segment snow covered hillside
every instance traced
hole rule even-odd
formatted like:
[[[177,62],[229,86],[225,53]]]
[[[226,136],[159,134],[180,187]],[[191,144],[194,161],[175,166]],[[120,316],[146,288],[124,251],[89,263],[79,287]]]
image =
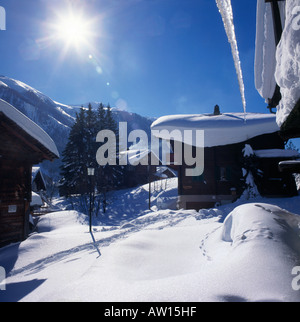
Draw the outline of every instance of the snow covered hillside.
[[[215,209],[197,211],[191,210],[175,210],[163,209],[157,205],[158,199],[166,201],[176,195],[176,180],[172,179],[165,190],[163,186],[152,195],[152,211],[147,210],[147,186],[120,192],[111,200],[105,223],[104,218],[93,221],[93,234],[89,234],[87,217],[75,211],[66,210],[46,215],[40,218],[35,232],[24,242],[8,246],[0,250],[0,266],[4,267],[7,274],[5,291],[0,291],[0,301],[175,301],[300,301],[300,291],[294,290],[298,277],[292,274],[293,268],[300,265],[300,216],[292,213],[299,212],[300,198],[282,199],[267,199],[253,200],[248,203],[237,203]],[[61,199],[56,205],[62,205]]]

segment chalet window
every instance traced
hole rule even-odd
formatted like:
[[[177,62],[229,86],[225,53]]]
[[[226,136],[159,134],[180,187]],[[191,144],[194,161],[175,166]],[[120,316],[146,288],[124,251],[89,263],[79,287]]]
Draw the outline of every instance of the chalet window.
[[[216,169],[216,180],[219,181],[223,182],[230,181],[231,179],[231,167],[221,167],[217,166]]]

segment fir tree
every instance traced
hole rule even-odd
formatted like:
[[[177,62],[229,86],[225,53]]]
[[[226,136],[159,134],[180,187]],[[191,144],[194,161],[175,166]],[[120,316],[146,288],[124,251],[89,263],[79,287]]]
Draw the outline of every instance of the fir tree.
[[[71,129],[68,142],[64,151],[62,155],[63,156],[62,160],[63,164],[61,167],[61,173],[60,190],[62,195],[69,196],[75,193],[84,193],[86,190],[87,182],[85,174],[86,172],[85,149],[86,151],[86,129],[85,127],[86,123],[86,119],[84,109],[82,108],[79,114],[76,115],[76,121]]]
[[[97,151],[100,143],[95,141],[99,131],[105,130],[109,130],[115,133],[117,144],[118,140],[118,126],[113,116],[112,110],[109,104],[106,108],[101,102],[96,112],[94,112],[90,103],[87,110],[82,108],[76,116],[76,120],[72,128],[69,136],[69,140],[63,153],[63,165],[61,168],[61,194],[68,197],[73,194],[87,195],[93,190],[93,195],[99,193],[103,195],[104,211],[106,207],[106,193],[111,190],[118,188],[123,183],[124,173],[124,167],[107,165],[103,166],[98,165],[96,158]],[[95,169],[95,175],[92,180],[88,175],[87,170],[90,166]],[[118,143],[114,148],[118,156]]]
[[[103,104],[101,103],[100,103],[98,108],[97,115],[97,128],[98,132],[106,129],[106,119],[105,121],[106,113],[105,108]]]

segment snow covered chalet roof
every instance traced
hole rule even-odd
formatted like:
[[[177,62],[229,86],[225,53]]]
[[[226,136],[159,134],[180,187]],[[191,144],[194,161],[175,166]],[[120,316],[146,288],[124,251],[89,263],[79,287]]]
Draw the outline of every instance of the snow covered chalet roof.
[[[171,132],[174,130],[180,130],[173,132],[181,133],[181,135],[175,136],[173,140],[182,142],[184,130],[204,130],[204,147],[221,146],[243,142],[260,135],[274,133],[280,130],[276,122],[276,116],[272,114],[246,113],[246,118],[244,113],[225,113],[220,115],[205,114],[199,115],[174,115],[161,117],[153,123],[151,127],[154,135],[159,138],[169,140],[161,130],[167,130]],[[196,147],[196,135],[193,133],[193,142]]]
[[[29,135],[35,139],[47,149],[51,152],[56,156],[59,157],[59,153],[55,144],[48,134],[43,130],[35,123],[26,116],[19,111],[14,107],[5,101],[0,98],[0,113],[2,112],[3,114],[17,125]]]

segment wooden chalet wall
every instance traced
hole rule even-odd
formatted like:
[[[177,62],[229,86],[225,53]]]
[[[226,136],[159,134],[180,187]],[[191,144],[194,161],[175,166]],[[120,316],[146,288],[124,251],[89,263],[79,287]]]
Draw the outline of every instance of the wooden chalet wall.
[[[278,133],[273,133],[259,136],[242,143],[205,148],[204,157],[204,172],[202,176],[198,177],[186,177],[185,172],[187,167],[183,165],[177,168],[178,172],[178,190],[179,198],[178,203],[179,208],[194,209],[209,208],[214,207],[217,203],[221,204],[233,202],[240,197],[244,190],[243,172],[242,174],[243,162],[242,151],[246,144],[250,144],[253,150],[274,149],[284,149],[284,143]],[[269,159],[261,159],[258,166],[265,172],[263,181],[261,183],[262,188],[260,192],[265,196],[293,195],[293,184],[290,177],[280,174],[278,167],[279,160]],[[286,190],[279,188],[279,181],[281,186],[287,186]],[[270,178],[273,178],[273,186]]]
[[[0,246],[9,242],[23,240],[28,236],[29,209],[31,197],[30,189],[31,183],[31,164],[26,165],[12,160],[0,160],[0,176],[1,180],[0,191]]]
[[[34,152],[6,130],[1,127],[0,137],[1,139],[0,156],[1,154],[0,163],[0,245],[13,241],[19,241],[25,239],[28,233],[29,209],[31,198],[31,171],[33,163],[32,157]]]
[[[242,178],[241,153],[243,146],[242,144],[236,144],[234,145],[206,148],[205,147],[204,158],[204,172],[202,176],[198,177],[187,177],[185,174],[186,166],[184,165],[179,168],[179,207],[189,209],[213,208],[216,203],[220,203],[226,201],[231,202],[235,199],[237,194],[241,194],[242,190],[242,183],[240,178]],[[233,187],[237,193],[232,192]]]
[[[29,212],[31,197],[32,166],[46,159],[51,161],[56,157],[38,142],[9,119],[4,114],[0,112],[0,246],[13,242],[21,241],[28,237],[29,223]]]

